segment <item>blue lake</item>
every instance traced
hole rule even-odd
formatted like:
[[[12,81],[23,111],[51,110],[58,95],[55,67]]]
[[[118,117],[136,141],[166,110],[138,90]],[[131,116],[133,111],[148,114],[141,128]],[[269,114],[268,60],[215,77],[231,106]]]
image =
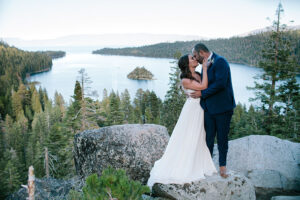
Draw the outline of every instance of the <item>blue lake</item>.
[[[62,58],[53,60],[53,66],[51,71],[33,75],[31,76],[30,80],[40,82],[42,87],[48,91],[49,97],[53,98],[56,91],[62,94],[66,102],[68,102],[73,94],[75,82],[79,76],[78,71],[83,67],[92,81],[90,86],[92,90],[96,90],[99,94],[98,98],[102,100],[103,89],[106,88],[109,92],[112,90],[122,92],[127,88],[131,96],[132,100],[139,88],[146,89],[153,91],[163,100],[169,87],[169,74],[171,71],[171,67],[174,66],[173,59],[149,58],[143,57],[121,56],[111,56],[91,54],[91,51],[82,52],[74,51],[72,52],[67,52],[66,56]],[[254,76],[263,72],[258,68],[244,65],[234,64],[231,63],[230,65],[236,102],[240,102],[249,106],[251,102],[247,99],[254,96],[254,92],[246,89],[247,86],[254,86]],[[155,80],[147,81],[143,81],[131,80],[127,78],[127,74],[131,72],[137,66],[143,66],[154,74]],[[201,71],[201,66],[199,66],[197,70]],[[300,78],[298,77],[298,82]]]

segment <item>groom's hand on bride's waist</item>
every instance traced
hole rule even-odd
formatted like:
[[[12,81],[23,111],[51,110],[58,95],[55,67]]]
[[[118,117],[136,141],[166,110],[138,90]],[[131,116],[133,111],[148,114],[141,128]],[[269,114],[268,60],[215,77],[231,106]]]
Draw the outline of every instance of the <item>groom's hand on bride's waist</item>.
[[[189,95],[193,98],[197,98],[201,97],[201,91],[196,91],[190,94],[192,95]]]

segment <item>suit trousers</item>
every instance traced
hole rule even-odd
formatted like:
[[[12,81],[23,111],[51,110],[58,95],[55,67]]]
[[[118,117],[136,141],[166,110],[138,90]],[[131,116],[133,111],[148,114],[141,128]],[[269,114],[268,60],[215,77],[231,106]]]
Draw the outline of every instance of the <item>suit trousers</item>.
[[[218,114],[211,114],[210,115],[208,111],[205,111],[204,116],[204,122],[206,134],[206,142],[211,154],[211,156],[213,155],[213,151],[215,138],[217,135],[217,141],[219,153],[219,166],[226,166],[226,162],[228,149],[228,136],[230,128],[230,122],[233,114],[233,110],[231,110],[226,112]]]

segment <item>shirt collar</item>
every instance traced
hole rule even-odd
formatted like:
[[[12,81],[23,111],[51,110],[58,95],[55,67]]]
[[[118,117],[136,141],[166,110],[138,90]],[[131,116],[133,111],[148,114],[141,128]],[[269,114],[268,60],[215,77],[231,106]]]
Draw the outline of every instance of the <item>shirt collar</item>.
[[[210,62],[213,54],[210,50],[210,56],[208,58],[208,62]]]

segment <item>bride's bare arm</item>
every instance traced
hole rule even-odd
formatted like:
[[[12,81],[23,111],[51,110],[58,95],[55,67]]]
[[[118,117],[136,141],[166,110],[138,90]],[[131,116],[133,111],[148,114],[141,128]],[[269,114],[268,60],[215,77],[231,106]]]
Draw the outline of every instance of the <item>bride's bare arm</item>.
[[[185,88],[195,90],[203,90],[207,88],[208,87],[208,83],[207,70],[206,61],[204,65],[203,63],[203,81],[202,79],[201,83],[197,82],[197,81],[186,78],[182,79],[182,83]]]
[[[206,89],[208,85],[207,78],[207,74],[205,75],[204,71],[203,73],[203,81],[200,83],[194,80],[188,79],[186,78],[182,79],[182,83],[185,88],[187,89],[198,90],[202,90]],[[204,77],[206,76],[206,81]]]

